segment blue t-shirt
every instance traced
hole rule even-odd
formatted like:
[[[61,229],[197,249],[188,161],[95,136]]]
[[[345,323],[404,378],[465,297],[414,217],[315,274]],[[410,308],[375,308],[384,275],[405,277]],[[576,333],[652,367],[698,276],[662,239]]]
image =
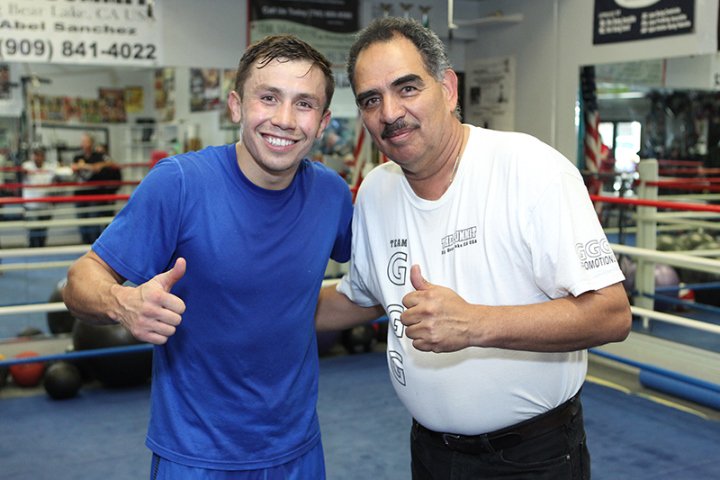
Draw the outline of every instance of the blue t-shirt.
[[[318,362],[314,318],[318,294],[329,258],[342,262],[349,260],[352,206],[349,188],[337,174],[320,163],[303,160],[291,184],[282,191],[265,190],[251,183],[238,168],[234,145],[226,145],[164,159],[149,172],[126,205],[94,245],[93,250],[118,273],[137,285],[170,268],[178,256],[187,259],[187,272],[171,291],[185,301],[187,308],[180,326],[164,346],[154,348],[151,416],[146,445],[157,454],[173,461],[197,467],[231,470],[264,468],[285,463],[316,445],[320,437],[317,415]]]

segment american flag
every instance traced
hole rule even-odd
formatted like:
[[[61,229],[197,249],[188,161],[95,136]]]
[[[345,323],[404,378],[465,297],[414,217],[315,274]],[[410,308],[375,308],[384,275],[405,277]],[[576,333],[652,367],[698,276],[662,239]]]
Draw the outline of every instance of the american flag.
[[[584,127],[582,132],[583,136],[584,168],[590,172],[594,173],[598,172],[600,163],[601,143],[599,132],[599,118],[596,89],[595,74],[594,66],[584,66],[581,71],[581,111]]]

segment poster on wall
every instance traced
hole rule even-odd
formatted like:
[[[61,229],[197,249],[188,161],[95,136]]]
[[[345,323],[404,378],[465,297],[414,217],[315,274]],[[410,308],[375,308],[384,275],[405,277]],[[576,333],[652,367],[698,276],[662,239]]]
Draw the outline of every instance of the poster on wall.
[[[515,61],[513,57],[495,57],[497,58],[477,59],[467,62],[465,76],[465,111],[463,120],[468,123],[491,129],[508,131],[514,129]]]
[[[293,34],[306,41],[323,53],[335,67],[343,67],[355,32],[359,29],[359,0],[311,0],[307,1],[285,0],[251,0],[249,4],[249,42],[253,43],[268,35],[283,34]]]
[[[127,121],[127,118],[125,104],[125,89],[121,88],[98,88],[98,98],[100,106],[100,113],[103,122],[112,123],[123,123]]]
[[[161,68],[155,70],[154,87],[155,107],[158,112],[159,117],[161,121],[173,121],[175,116],[175,68]]]
[[[141,113],[144,109],[144,91],[143,87],[139,86],[130,86],[125,88],[125,108],[127,113]]]
[[[199,68],[190,68],[190,110],[194,112],[215,110],[221,108],[220,95],[220,69],[214,68],[209,68],[205,69]]]
[[[122,2],[62,2],[51,0],[0,0],[0,56],[4,61],[21,62],[36,62],[60,64],[90,64],[148,66],[162,64],[162,27],[157,8],[153,9],[146,0],[126,0]]]
[[[614,91],[607,93],[624,93],[623,89],[628,89],[627,85],[639,86],[658,87],[662,87],[666,85],[667,59],[650,59],[648,60],[640,60],[629,62],[622,62],[607,64],[601,64],[595,65],[595,75],[597,83],[609,84],[613,85]]]
[[[64,109],[65,111],[64,118],[66,122],[79,122],[81,118],[81,113],[78,98],[74,97],[64,97]]]
[[[695,0],[595,0],[593,23],[593,44],[606,44],[693,33],[694,29]]]

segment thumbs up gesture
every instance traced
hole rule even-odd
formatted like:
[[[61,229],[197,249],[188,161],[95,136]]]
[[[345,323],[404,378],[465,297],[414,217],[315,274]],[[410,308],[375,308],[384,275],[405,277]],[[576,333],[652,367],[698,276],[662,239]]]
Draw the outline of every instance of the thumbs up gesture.
[[[455,292],[448,288],[431,284],[424,278],[418,265],[413,265],[411,269],[410,278],[415,291],[404,296],[403,305],[407,308],[401,315],[400,321],[406,326],[405,332],[408,337],[413,340],[413,346],[421,351],[444,352],[456,351],[470,346],[472,334],[471,328],[472,324],[468,316],[472,307]]]
[[[118,286],[116,293],[118,301],[122,307],[119,318],[114,319],[122,324],[139,340],[159,345],[166,343],[169,337],[173,335],[180,324],[186,307],[182,299],[170,293],[173,286],[184,276],[186,269],[186,262],[184,258],[178,258],[173,268],[156,276],[147,282],[135,288],[129,288]]]

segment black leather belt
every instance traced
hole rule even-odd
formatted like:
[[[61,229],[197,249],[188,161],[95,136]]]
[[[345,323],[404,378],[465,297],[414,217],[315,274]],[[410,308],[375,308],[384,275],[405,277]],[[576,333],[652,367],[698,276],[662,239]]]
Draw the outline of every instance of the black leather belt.
[[[580,409],[580,392],[561,405],[549,411],[530,419],[509,427],[485,434],[469,436],[432,431],[426,428],[413,419],[413,425],[417,430],[440,442],[448,448],[452,450],[470,454],[489,453],[513,447],[523,442],[554,430],[559,427],[567,425]]]

